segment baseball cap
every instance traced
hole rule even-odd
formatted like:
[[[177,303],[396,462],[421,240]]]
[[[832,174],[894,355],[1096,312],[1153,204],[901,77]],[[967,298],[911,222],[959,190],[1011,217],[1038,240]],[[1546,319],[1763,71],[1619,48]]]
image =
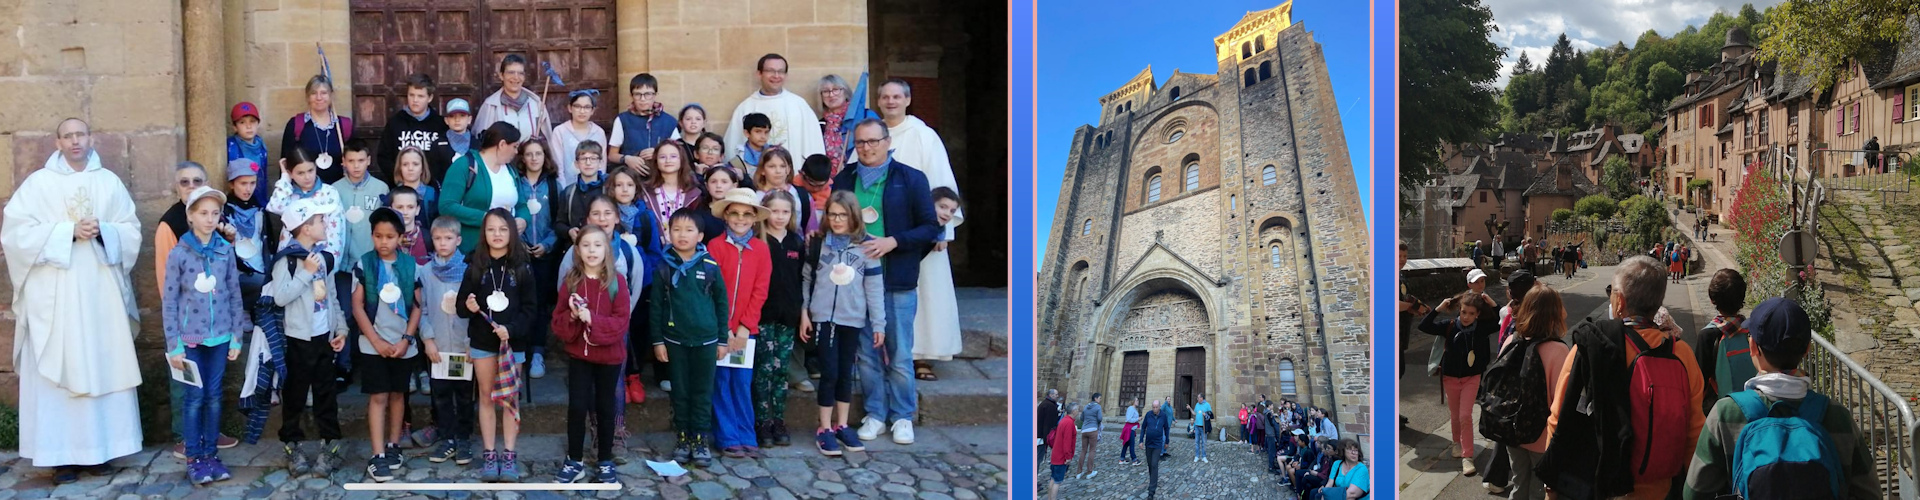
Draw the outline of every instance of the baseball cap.
[[[245,158],[231,160],[227,167],[227,180],[231,181],[243,176],[259,176],[259,166],[255,161]]]
[[[240,118],[250,116],[259,121],[260,117],[257,108],[253,103],[244,101],[232,106],[230,113],[230,122],[237,122]]]
[[[1486,277],[1486,273],[1479,269],[1472,269],[1467,274],[1466,279],[1469,284],[1483,279]]]
[[[1507,283],[1509,291],[1509,296],[1517,298],[1523,297],[1526,293],[1537,282],[1536,277],[1526,270],[1518,270],[1509,276]]]
[[[282,223],[289,229],[298,227],[303,225],[313,217],[329,214],[331,210],[327,205],[320,204],[310,199],[301,199],[291,203],[282,211]]]
[[[1764,352],[1778,352],[1799,350],[1804,351],[1811,338],[1811,324],[1808,315],[1800,305],[1784,298],[1769,298],[1755,307],[1744,324],[1749,331],[1755,347]]]
[[[213,198],[223,204],[227,201],[225,194],[209,186],[203,185],[192,191],[187,198],[186,206],[191,207],[203,198]]]
[[[812,154],[805,158],[801,171],[802,175],[808,180],[814,182],[826,182],[830,180],[832,169],[832,160],[823,154]]]
[[[455,113],[461,113],[472,114],[468,101],[462,98],[454,98],[447,102],[443,115],[451,115]]]

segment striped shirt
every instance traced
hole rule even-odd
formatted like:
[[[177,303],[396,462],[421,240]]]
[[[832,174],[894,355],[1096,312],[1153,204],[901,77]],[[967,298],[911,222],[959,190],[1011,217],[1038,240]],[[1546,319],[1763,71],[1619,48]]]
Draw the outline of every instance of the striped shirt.
[[[1713,407],[1699,436],[1693,460],[1688,468],[1683,496],[1686,500],[1715,498],[1732,490],[1729,470],[1736,452],[1733,448],[1747,422],[1743,411],[1732,398],[1722,398]],[[1845,478],[1846,499],[1881,499],[1875,462],[1870,448],[1861,434],[1856,430],[1847,407],[1834,400],[1828,407],[1823,426],[1831,439]],[[1777,400],[1762,393],[1761,399],[1770,405]]]

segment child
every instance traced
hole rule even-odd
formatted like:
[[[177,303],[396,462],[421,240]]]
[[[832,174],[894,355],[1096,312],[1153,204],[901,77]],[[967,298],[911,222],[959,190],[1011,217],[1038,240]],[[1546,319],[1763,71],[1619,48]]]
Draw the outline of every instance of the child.
[[[613,434],[605,431],[615,428],[615,406],[621,404],[616,388],[627,352],[626,339],[630,310],[628,281],[610,266],[610,235],[595,227],[585,231],[574,255],[574,264],[565,277],[559,293],[564,298],[552,314],[551,328],[560,339],[568,356],[569,386],[567,457],[556,477],[556,483],[573,483],[584,479],[587,471],[582,463],[587,413],[590,406],[597,417],[597,465],[596,480],[601,483],[618,482],[612,459]]]
[[[420,216],[423,209],[420,194],[410,187],[397,185],[388,195],[389,207],[400,215],[404,228],[401,234],[400,251],[415,260],[416,265],[424,266],[432,259],[431,245],[420,223],[424,218]]]
[[[227,170],[229,190],[218,230],[228,241],[232,242],[243,299],[243,308],[249,312],[249,316],[258,316],[254,311],[268,277],[268,249],[277,248],[278,231],[271,228],[278,223],[270,217],[262,217],[264,210],[256,194],[260,176],[255,173],[259,168],[252,166],[252,160],[241,159],[230,162]]]
[[[394,112],[385,124],[377,149],[377,160],[380,171],[388,174],[384,178],[396,185],[401,185],[397,161],[408,150],[423,152],[421,166],[431,163],[443,171],[451,161],[454,153],[448,138],[448,124],[443,117],[435,113],[431,106],[435,98],[435,84],[433,78],[425,74],[413,74],[404,78],[404,106]]]
[[[629,243],[642,251],[642,256],[655,261],[663,254],[659,225],[655,223],[658,219],[655,215],[655,207],[649,206],[639,195],[641,181],[637,173],[629,169],[622,168],[615,171],[610,175],[606,187],[606,195],[617,203],[619,221],[633,237]],[[669,151],[661,155],[669,158],[673,153]],[[624,240],[627,233],[619,233]]]
[[[674,426],[678,434],[673,459],[679,462],[690,462],[697,467],[708,467],[713,461],[705,436],[711,429],[715,415],[711,396],[716,364],[717,344],[728,337],[727,324],[722,315],[728,311],[727,291],[719,266],[702,245],[697,220],[687,210],[673,215],[669,221],[672,251],[667,253],[659,276],[654,280],[650,316],[650,330],[658,333],[653,342],[655,357],[670,365],[673,380],[681,381],[679,389],[671,392]]]
[[[642,171],[647,171],[646,163],[653,161],[655,146],[662,141],[676,138],[679,124],[673,116],[664,113],[664,108],[656,99],[658,95],[658,80],[648,73],[640,73],[631,78],[629,87],[631,99],[629,109],[623,111],[616,117],[614,129],[610,138],[607,155],[611,163]],[[697,105],[689,105],[688,109],[698,109]],[[704,127],[704,115],[700,125]]]
[[[931,191],[931,196],[934,202],[938,222],[944,229],[959,224],[955,221],[964,220],[961,214],[962,201],[957,192],[951,188],[942,186],[935,188]],[[936,251],[945,251],[947,240],[936,243]]]
[[[339,195],[343,206],[345,243],[338,255],[342,259],[356,260],[371,250],[371,225],[367,217],[371,212],[384,206],[389,189],[386,183],[369,174],[372,159],[371,152],[364,141],[352,141],[343,152],[341,162],[346,174],[331,185]],[[352,290],[351,277],[353,265],[342,265],[335,279],[340,281],[339,287],[344,290]],[[357,322],[349,323],[349,338],[356,343],[360,337],[368,333],[360,328]],[[353,358],[350,353],[343,353],[341,363],[351,374]],[[352,304],[342,303],[343,308],[356,307]]]
[[[688,151],[693,155],[689,163],[693,165],[695,173],[703,177],[710,168],[725,165],[725,149],[721,137],[710,132],[701,134],[693,140],[694,146],[689,147]]]
[[[420,320],[415,261],[398,251],[404,223],[399,213],[389,208],[378,208],[368,217],[371,228],[372,249],[359,257],[353,272],[355,280],[352,295],[353,318],[363,333],[357,343],[358,361],[362,392],[369,395],[368,418],[373,455],[367,467],[367,477],[377,482],[391,481],[395,472],[404,469],[404,458],[399,452],[396,436],[401,432],[403,404],[417,353],[416,336]]]
[[[570,187],[578,172],[573,163],[576,152],[584,142],[592,142],[597,145],[608,143],[607,134],[601,126],[591,121],[597,104],[597,90],[575,90],[568,95],[568,109],[571,120],[554,127],[551,135],[553,150],[549,159],[556,167],[549,169],[557,172],[559,181],[562,187]],[[604,155],[604,150],[595,152]]]
[[[773,146],[763,155],[761,167],[754,177],[753,182],[755,189],[764,195],[777,191],[787,193],[795,202],[792,211],[792,216],[796,222],[795,229],[799,230],[811,224],[814,217],[812,198],[811,194],[793,185],[792,182],[795,177],[791,153],[783,147]]]
[[[314,154],[304,149],[294,148],[292,156],[281,159],[280,166],[284,174],[280,180],[276,182],[273,193],[269,198],[266,210],[285,219],[287,207],[299,201],[309,201],[322,218],[321,237],[313,246],[306,247],[308,251],[321,251],[329,254],[335,260],[340,259],[345,237],[343,231],[345,221],[342,216],[343,210],[339,193],[331,186],[318,182],[317,168],[314,162]],[[293,244],[296,239],[292,233],[297,227],[283,225],[280,237],[280,247],[274,251],[281,251]]]
[[[669,236],[665,230],[670,216],[688,207],[697,205],[703,197],[700,187],[700,180],[690,167],[689,150],[664,141],[655,147],[655,174],[646,180],[642,194],[647,205],[652,208],[657,221],[655,227],[662,228],[656,235],[661,244],[654,248],[670,245]],[[704,241],[711,238],[703,238],[699,241]]]
[[[604,192],[604,177],[602,171],[603,157],[600,146],[591,141],[581,142],[574,154],[574,164],[579,173],[569,187],[559,190],[558,198],[553,199],[553,212],[552,220],[557,239],[555,251],[564,254],[578,237],[579,229],[584,226],[589,203]]]
[[[711,204],[712,212],[726,221],[727,233],[708,242],[707,247],[720,266],[727,289],[733,290],[726,316],[729,340],[720,350],[721,357],[748,347],[748,340],[759,335],[761,313],[767,299],[771,272],[770,251],[767,243],[756,236],[756,228],[770,216],[768,209],[758,204],[758,197],[751,189],[735,188]],[[724,456],[731,458],[759,458],[759,448],[752,426],[755,422],[751,387],[754,369],[749,368],[721,367],[716,370],[715,384],[716,440]]]
[[[515,394],[495,394],[495,377],[499,370],[497,356],[509,354],[505,349],[523,353],[528,346],[523,335],[511,335],[514,331],[527,332],[533,322],[545,319],[532,308],[537,302],[527,249],[514,228],[513,216],[504,209],[491,209],[485,215],[482,228],[482,244],[475,247],[458,293],[461,301],[456,310],[461,318],[469,320],[468,336],[478,394],[494,398],[489,402],[483,402],[478,418],[484,447],[481,480],[487,482],[517,482],[520,478],[516,452],[519,416],[513,406]],[[494,446],[501,436],[504,440],[504,451],[496,453]],[[493,426],[499,420],[502,437]],[[504,410],[496,414],[496,406]]]
[[[201,186],[188,196],[188,218],[190,229],[167,259],[168,277],[162,296],[169,364],[176,370],[185,370],[187,359],[196,363],[199,387],[175,381],[183,392],[183,432],[188,456],[192,461],[187,468],[188,479],[196,484],[206,484],[232,478],[231,474],[217,456],[216,444],[221,414],[222,383],[227,362],[239,358],[244,336],[252,331],[252,326],[245,312],[232,245],[214,233],[227,197],[211,187]]]
[[[832,160],[822,154],[809,155],[804,161],[797,177],[798,185],[804,189],[810,199],[809,203],[812,209],[808,216],[804,230],[809,234],[819,233],[828,197],[831,193]]]
[[[1757,370],[1750,361],[1753,352],[1747,346],[1749,332],[1741,324],[1746,320],[1739,313],[1746,297],[1747,283],[1739,270],[1721,269],[1715,273],[1709,284],[1707,292],[1710,301],[1717,313],[1706,327],[1702,328],[1696,338],[1702,345],[1696,352],[1696,359],[1707,385],[1703,407],[1710,410],[1716,401],[1744,389],[1747,381],[1757,375]]]
[[[425,153],[417,149],[407,148],[399,153],[393,175],[393,190],[405,186],[418,194],[421,211],[415,215],[419,221],[431,221],[437,218],[438,193],[426,167]]]
[[[690,153],[698,151],[700,139],[710,134],[706,129],[706,116],[704,108],[696,103],[690,103],[683,107],[678,116],[679,127],[674,133],[674,137],[686,152]],[[724,154],[724,148],[719,152]]]
[[[862,245],[869,237],[863,221],[858,217],[858,200],[852,191],[835,191],[829,198],[823,224],[827,231],[811,243],[802,278],[810,330],[804,329],[799,333],[803,341],[817,335],[815,357],[821,364],[821,377],[817,389],[820,422],[815,434],[816,445],[823,455],[839,456],[842,449],[864,452],[864,444],[847,424],[852,396],[853,372],[862,329],[875,332],[875,347],[884,342],[886,316],[883,292],[884,286],[880,261],[866,256]]]
[[[590,202],[584,226],[576,231],[599,231],[607,234],[610,241],[608,248],[614,273],[621,275],[631,288],[649,286],[652,280],[648,269],[655,265],[630,241],[638,241],[633,235],[624,233],[616,201],[605,196],[598,196]],[[638,346],[646,345],[643,338],[625,340],[625,346],[628,350],[625,373],[630,375],[616,382],[616,400],[624,396],[625,403],[644,403],[644,389],[637,375]],[[639,311],[642,294],[629,293],[628,299],[629,315],[628,336],[643,334],[648,324],[634,318],[644,318],[644,314],[632,314]],[[623,448],[627,434],[624,419],[626,404],[616,404],[614,411],[615,424],[610,431],[617,449]],[[567,276],[576,263],[575,250],[570,248],[560,261],[559,276]],[[626,459],[616,454],[612,459],[617,464],[624,464]],[[589,420],[590,431],[600,432],[593,420]]]
[[[444,363],[443,354],[465,355],[471,351],[467,333],[470,321],[456,314],[458,290],[468,267],[466,258],[458,253],[461,237],[461,226],[457,219],[445,215],[433,220],[430,230],[433,252],[424,272],[417,272],[422,318],[420,329],[422,347],[430,363]],[[468,465],[472,460],[471,437],[476,416],[475,384],[471,377],[463,379],[432,378],[429,382],[436,436],[440,445],[427,456],[431,462],[440,463],[452,460],[458,465]]]
[[[334,255],[321,249],[332,206],[310,199],[301,199],[290,202],[281,213],[283,224],[292,234],[271,265],[272,278],[263,293],[273,297],[276,306],[283,308],[287,378],[282,393],[282,422],[279,433],[292,477],[299,478],[311,473],[318,477],[326,477],[342,464],[339,454],[340,425],[337,412],[334,357],[344,349],[348,324],[343,310],[337,306],[338,286],[329,278],[336,263]],[[301,416],[306,410],[310,396],[313,405],[315,425],[322,441],[318,452],[310,455],[300,446],[306,437],[300,426]],[[311,165],[303,159],[305,177],[312,181]],[[293,178],[303,173],[297,169]]]
[[[738,187],[746,187],[739,184],[742,178],[738,171],[724,165],[710,168],[705,175],[705,191],[699,203],[705,205],[717,200],[723,199],[728,192]],[[693,210],[699,217],[701,229],[707,240],[717,239],[728,230],[725,219],[702,206]]]
[[[1804,497],[1851,498],[1880,498],[1873,447],[1854,425],[1848,408],[1811,389],[1811,379],[1798,370],[1810,346],[1812,333],[1809,316],[1799,305],[1785,298],[1771,298],[1754,307],[1746,325],[1751,334],[1748,346],[1759,353],[1751,358],[1759,373],[1746,384],[1747,389],[1717,402],[1707,416],[1685,483],[1685,498],[1712,498],[1735,493],[1748,498],[1776,498],[1785,496],[1784,487],[1793,486]],[[1820,431],[1796,435],[1779,427],[1793,428],[1797,423],[1773,425],[1774,438],[1788,438],[1812,435],[1825,438],[1824,446],[1812,446],[1813,442],[1796,440],[1792,444],[1805,447],[1795,460],[1807,461],[1791,465],[1784,456],[1772,463],[1760,458],[1762,469],[1745,478],[1743,470],[1730,470],[1739,464],[1727,462],[1732,457],[1765,457],[1764,450],[1742,450],[1742,445],[1772,446],[1777,454],[1783,440],[1743,439],[1747,428],[1756,418],[1803,419]],[[1795,485],[1790,482],[1765,484],[1758,480],[1765,469],[1815,483]],[[1826,470],[1818,464],[1821,458],[1837,462],[1839,471]],[[1826,478],[1833,482],[1821,485],[1814,477]],[[1825,473],[1815,477],[1809,468]]]
[[[447,138],[453,159],[457,160],[469,152],[477,134],[469,130],[473,118],[468,101],[461,98],[455,98],[446,103],[444,111],[445,121],[448,126]],[[436,183],[445,178],[446,171],[453,161],[443,164],[428,163],[431,173],[430,179]]]
[[[257,203],[262,203],[271,193],[271,185],[264,170],[267,164],[267,151],[259,134],[260,116],[256,106],[250,102],[240,102],[231,109],[230,118],[234,132],[227,142],[227,159],[230,163],[239,160],[251,160],[250,174],[257,178],[249,198]],[[229,176],[233,175],[230,170]]]
[[[1447,342],[1441,368],[1446,402],[1450,413],[1455,443],[1459,450],[1463,475],[1470,477],[1478,473],[1473,460],[1475,429],[1471,413],[1475,404],[1480,376],[1492,358],[1490,347],[1492,335],[1497,332],[1498,326],[1494,320],[1478,321],[1483,314],[1493,311],[1483,295],[1470,290],[1443,302],[1437,311],[1429,308],[1419,328],[1422,332],[1440,337],[1436,342]],[[1451,310],[1455,307],[1459,308],[1458,318],[1452,320],[1434,321],[1440,310]]]
[[[759,230],[770,250],[770,270],[766,298],[761,314],[759,341],[755,344],[755,365],[752,382],[756,427],[760,447],[788,446],[792,443],[784,423],[788,383],[788,361],[791,355],[796,332],[809,319],[804,307],[803,283],[801,265],[806,245],[800,233],[795,198],[788,190],[778,190],[767,193],[761,202],[770,215]],[[774,163],[770,158],[762,173],[768,172]]]
[[[729,163],[736,171],[743,172],[751,178],[757,170],[762,160],[762,156],[769,146],[768,142],[771,132],[771,121],[766,115],[759,113],[749,113],[743,118],[742,125],[746,133],[747,142],[741,148]]]
[[[522,144],[518,155],[512,165],[518,175],[513,177],[518,191],[525,194],[529,216],[522,237],[529,247],[535,287],[534,292],[539,301],[533,305],[542,311],[551,310],[555,295],[559,254],[554,252],[556,241],[553,220],[553,201],[559,199],[559,184],[555,179],[556,174],[550,163],[550,150],[545,142],[535,139]],[[533,378],[543,378],[546,372],[544,357],[549,332],[547,322],[542,321],[528,324],[527,329],[519,333],[525,336],[531,349],[529,374]],[[530,355],[526,352],[515,352],[516,363]]]

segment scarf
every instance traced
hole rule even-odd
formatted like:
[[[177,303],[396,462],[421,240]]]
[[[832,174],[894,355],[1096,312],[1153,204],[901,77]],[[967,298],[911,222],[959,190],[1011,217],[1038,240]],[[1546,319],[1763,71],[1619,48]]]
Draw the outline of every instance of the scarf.
[[[256,204],[239,202],[236,198],[230,198],[231,202],[227,206],[227,222],[235,227],[238,238],[244,239],[254,237],[257,233],[259,221],[259,215],[261,210]]]
[[[467,262],[456,254],[454,257],[443,260],[436,255],[432,258],[431,271],[438,280],[448,283],[458,283],[462,281],[467,268]]]
[[[470,150],[470,145],[473,138],[470,132],[465,131],[457,132],[449,131],[446,135],[451,148],[455,151],[456,155],[462,155],[466,153]]]
[[[190,251],[204,259],[211,260],[229,253],[230,246],[223,237],[217,233],[210,234],[210,241],[201,242],[197,234],[189,232],[181,237],[181,241]]]
[[[751,144],[742,145],[739,157],[747,164],[750,165],[758,166],[764,151],[755,149]]]
[[[853,242],[850,236],[838,233],[827,233],[822,243],[828,248],[834,250],[838,250],[846,248]]]
[[[626,225],[628,231],[635,231],[640,227],[641,207],[638,202],[631,204],[621,204],[618,206],[621,222]]]
[[[522,111],[531,99],[531,94],[524,86],[519,93],[519,98],[511,97],[503,88],[499,93],[501,104],[507,111],[517,113]]]
[[[856,172],[858,183],[863,187],[869,187],[883,179],[888,167],[893,162],[891,152],[890,152],[886,162],[878,166],[869,166],[863,163],[859,163]]]
[[[1755,391],[1765,396],[1778,400],[1803,400],[1809,392],[1811,381],[1809,377],[1792,375],[1784,373],[1763,373],[1748,380],[1744,386],[1744,390]]]
[[[321,188],[324,184],[316,178],[312,189],[303,192],[296,182],[292,182],[289,178],[288,183],[291,193],[298,199],[304,199],[313,197]]]
[[[418,114],[412,113],[410,109],[402,107],[403,111],[413,118],[418,121],[424,121],[433,114],[430,106],[425,112]]]
[[[584,176],[581,176],[579,181],[575,183],[579,193],[584,194],[596,189],[600,189],[606,179],[606,175],[598,175],[594,181],[588,181],[584,180]]]
[[[677,287],[682,277],[696,265],[708,256],[704,245],[698,245],[692,258],[687,259],[683,262],[679,261],[680,257],[678,251],[668,252],[669,258],[666,263],[671,274],[670,284]]]
[[[239,140],[236,135],[234,143],[238,145],[242,156],[246,158],[266,158],[266,148],[263,140],[260,136],[256,135],[252,141]],[[263,169],[266,166],[262,165]]]
[[[392,284],[399,286],[398,280],[395,276],[391,266],[383,263],[375,266],[378,270],[376,281],[373,293],[378,294],[385,289],[386,284]],[[397,300],[387,306],[403,320],[408,319],[407,300]],[[396,259],[394,265],[399,265],[402,259]],[[374,261],[380,262],[376,253]],[[376,302],[378,298],[376,294]]]
[[[630,101],[629,109],[634,115],[642,117],[649,117],[661,112],[665,109],[661,103],[656,101],[651,108],[643,110],[638,107],[638,100]]]
[[[495,377],[496,386],[489,396],[496,403],[506,407],[510,416],[518,423],[521,419],[517,403],[519,388],[517,372],[518,366],[512,361],[514,357],[508,341],[503,339],[499,348],[500,355],[495,356],[498,364],[498,370]],[[491,314],[486,314],[487,319],[491,324]]]
[[[745,249],[749,247],[755,232],[750,228],[745,234],[741,235],[733,234],[730,230],[726,235],[729,242],[738,247]]]

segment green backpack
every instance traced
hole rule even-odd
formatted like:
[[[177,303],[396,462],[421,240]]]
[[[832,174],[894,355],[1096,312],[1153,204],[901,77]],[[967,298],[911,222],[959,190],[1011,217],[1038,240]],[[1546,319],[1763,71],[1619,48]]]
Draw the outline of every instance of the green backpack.
[[[1716,397],[1724,397],[1745,390],[1744,384],[1757,375],[1757,370],[1752,361],[1752,350],[1749,330],[1743,327],[1731,332],[1724,332],[1718,324],[1701,329],[1702,338],[1719,338],[1714,377]]]

